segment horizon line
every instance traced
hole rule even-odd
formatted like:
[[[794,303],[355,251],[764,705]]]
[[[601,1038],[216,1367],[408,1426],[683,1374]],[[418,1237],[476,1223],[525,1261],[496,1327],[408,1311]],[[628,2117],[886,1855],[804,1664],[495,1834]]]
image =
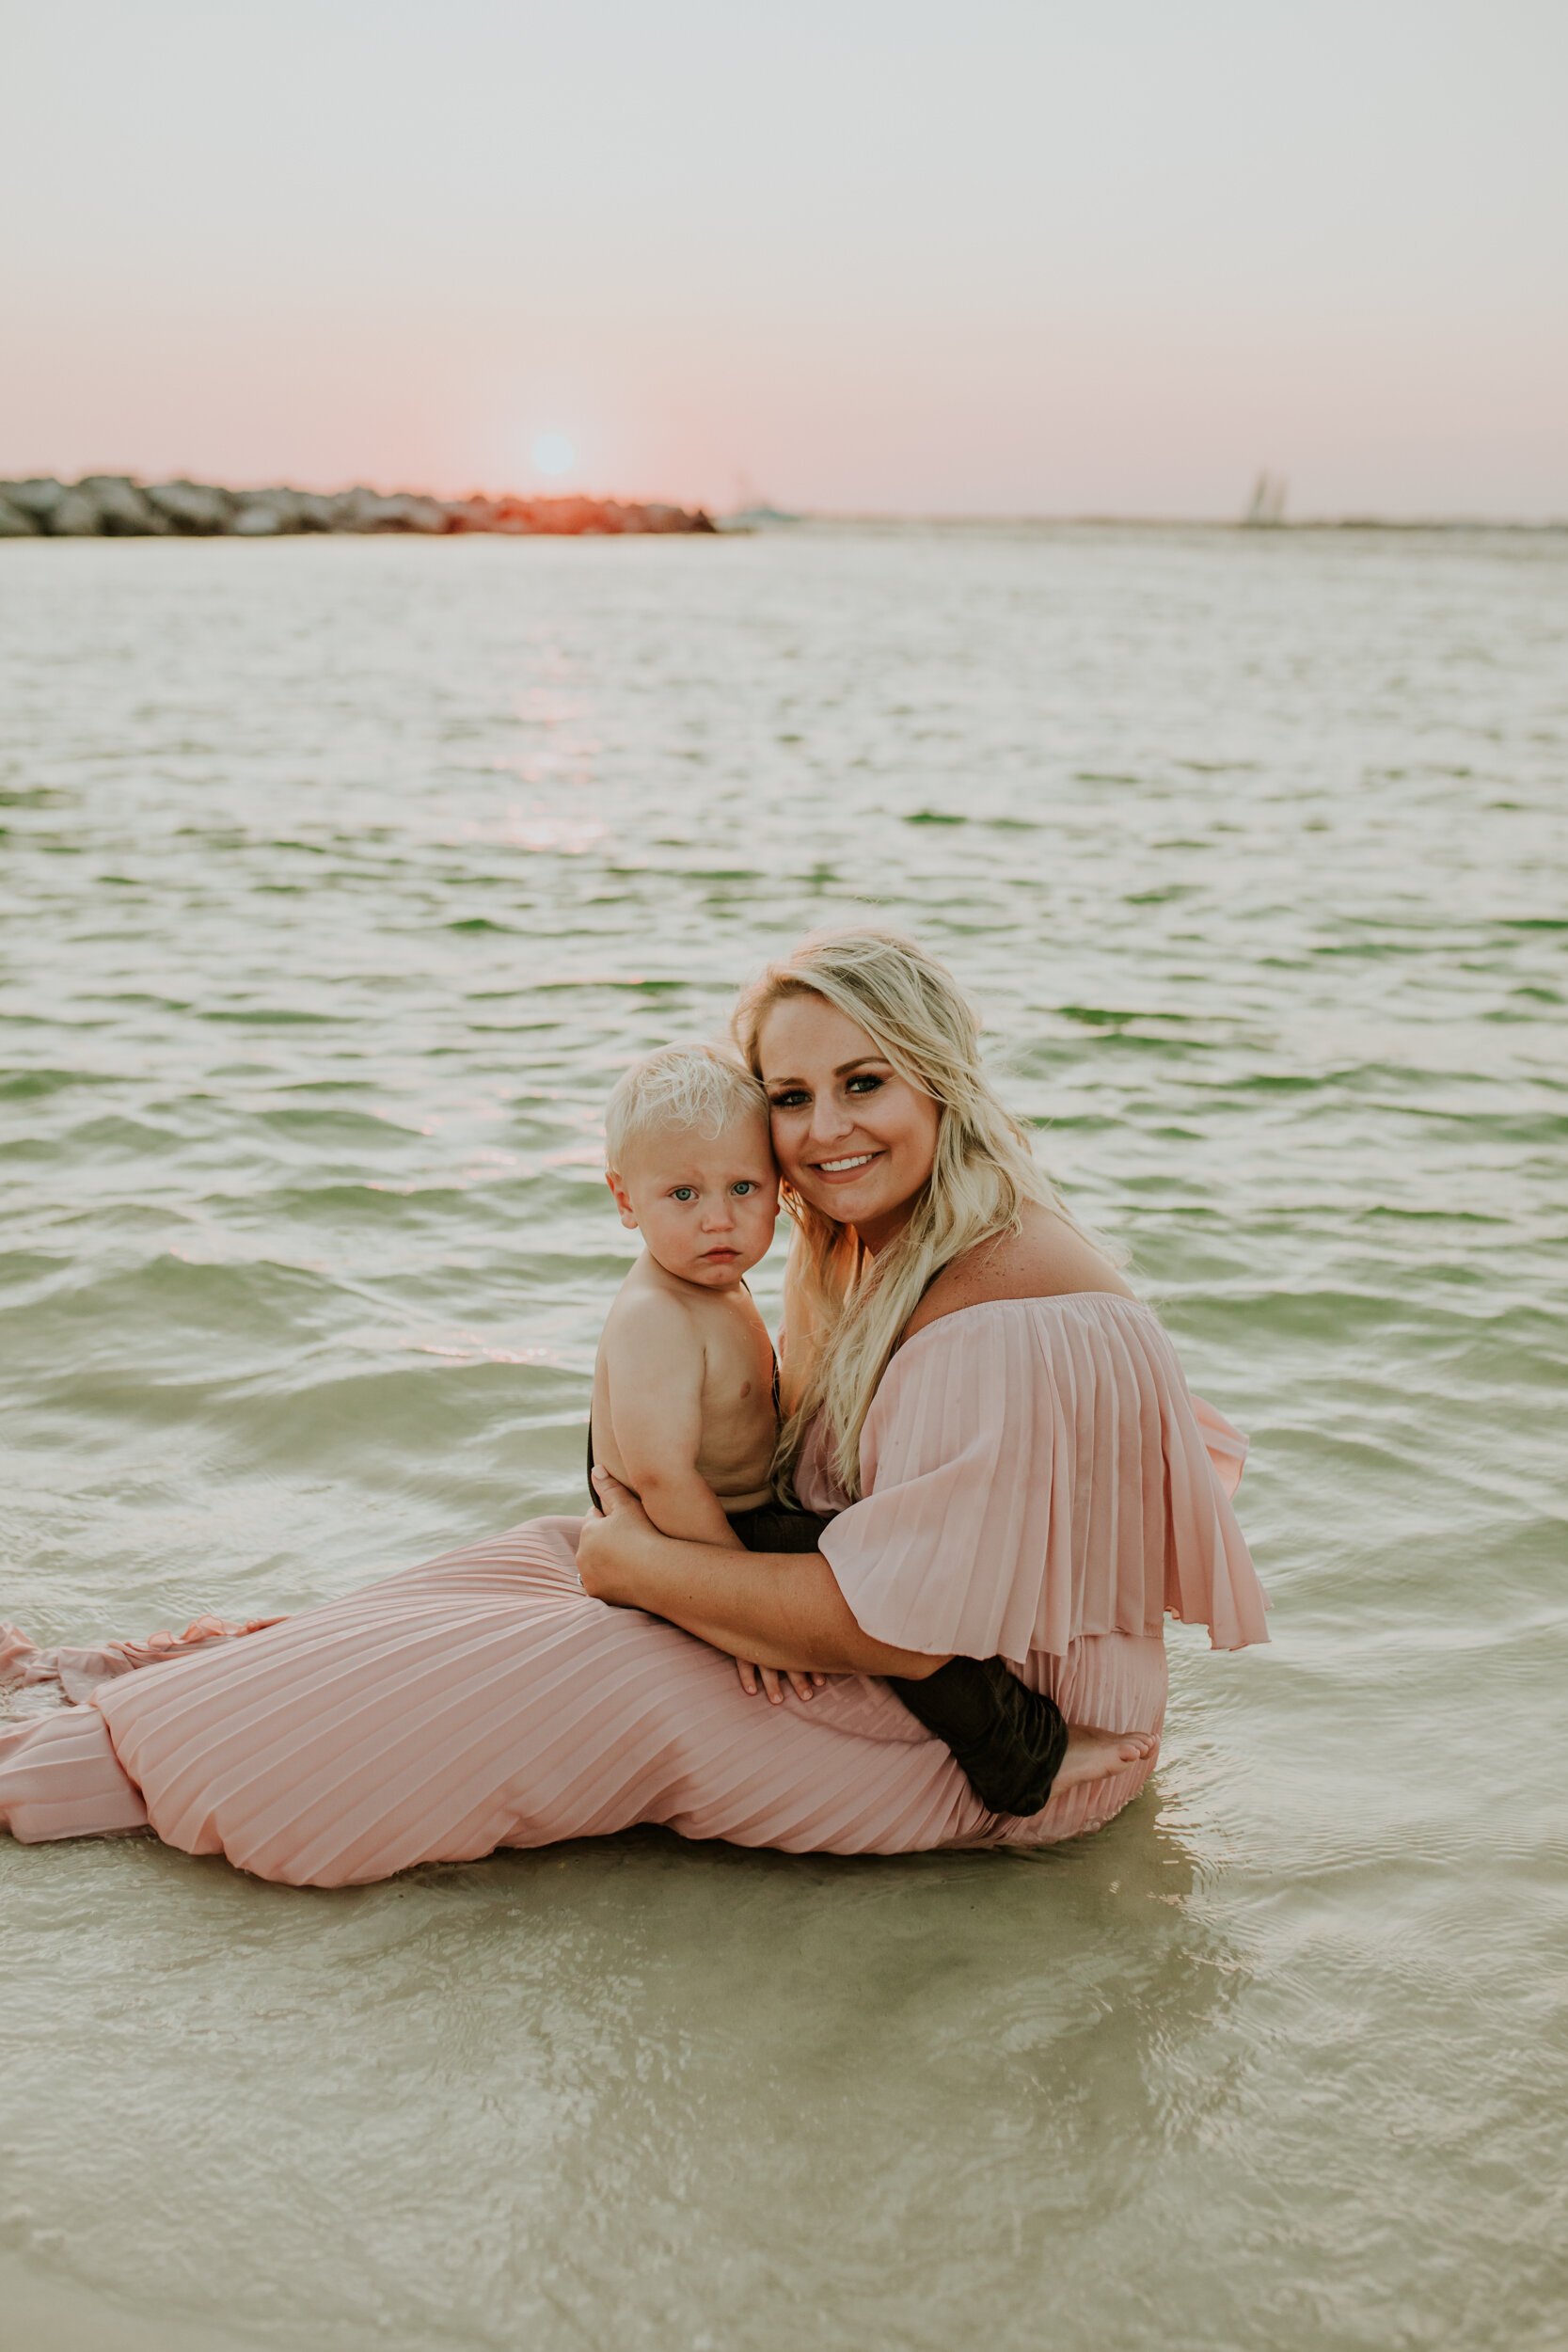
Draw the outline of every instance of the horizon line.
[[[726,506],[671,497],[651,498],[582,486],[468,491],[454,495],[400,485],[388,491],[360,480],[328,492],[274,479],[220,484],[183,474],[153,475],[131,469],[97,468],[70,478],[60,474],[8,472],[0,477],[0,494],[11,483],[59,482],[64,487],[93,481],[120,480],[144,487],[150,483],[187,483],[241,496],[270,490],[341,497],[356,488],[372,488],[377,496],[428,497],[446,506],[471,501],[509,501],[542,505],[572,503],[629,507],[665,506],[707,514],[716,521],[781,529],[814,523],[957,527],[983,525],[1060,528],[1229,529],[1252,532],[1363,530],[1422,532],[1481,530],[1540,533],[1568,531],[1568,513],[1533,517],[1481,513],[1380,514],[1374,511],[1341,510],[1256,517],[1243,513],[1147,513],[1135,511],[995,508],[926,510],[921,508],[807,506],[783,508],[761,497],[743,506]]]

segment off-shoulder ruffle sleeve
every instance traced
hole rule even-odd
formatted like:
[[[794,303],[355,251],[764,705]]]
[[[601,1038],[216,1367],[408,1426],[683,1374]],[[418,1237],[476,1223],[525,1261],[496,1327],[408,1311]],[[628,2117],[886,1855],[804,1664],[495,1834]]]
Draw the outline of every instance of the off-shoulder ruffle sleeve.
[[[903,1345],[886,1371],[862,1436],[862,1499],[832,1520],[820,1544],[859,1625],[874,1638],[918,1651],[1022,1660],[1033,1650],[1061,1655],[1084,1634],[1158,1632],[1165,1613],[1209,1627],[1213,1647],[1232,1648],[1265,1640],[1265,1597],[1228,1500],[1239,1482],[1247,1441],[1218,1414],[1190,1394],[1169,1339],[1149,1309],[1118,1295],[1100,1293],[986,1303],[938,1320]]]

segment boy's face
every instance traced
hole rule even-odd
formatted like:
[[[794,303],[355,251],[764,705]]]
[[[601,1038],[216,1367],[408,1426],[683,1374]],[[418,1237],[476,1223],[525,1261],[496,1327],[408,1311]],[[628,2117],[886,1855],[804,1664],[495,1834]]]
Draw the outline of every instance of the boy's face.
[[[650,1253],[668,1273],[707,1290],[732,1290],[769,1248],[778,1215],[778,1181],[765,1114],[735,1121],[716,1138],[686,1129],[655,1130],[637,1136],[625,1154],[626,1166],[606,1176],[625,1226],[641,1231]]]

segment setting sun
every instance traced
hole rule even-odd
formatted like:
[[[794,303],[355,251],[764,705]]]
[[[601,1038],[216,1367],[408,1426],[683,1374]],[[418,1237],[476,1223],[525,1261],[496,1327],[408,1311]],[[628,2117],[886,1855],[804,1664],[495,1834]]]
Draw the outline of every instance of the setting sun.
[[[576,453],[572,441],[560,431],[546,431],[537,437],[532,445],[531,455],[534,466],[539,472],[551,477],[560,477],[570,471],[575,462]]]

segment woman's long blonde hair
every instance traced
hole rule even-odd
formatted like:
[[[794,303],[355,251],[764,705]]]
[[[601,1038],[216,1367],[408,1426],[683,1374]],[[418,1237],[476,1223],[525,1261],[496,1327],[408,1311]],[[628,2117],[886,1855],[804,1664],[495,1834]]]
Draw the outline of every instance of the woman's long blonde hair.
[[[978,1019],[945,966],[912,941],[885,929],[861,927],[810,935],[784,961],[768,966],[742,996],[734,1016],[733,1033],[743,1057],[760,1078],[759,1035],[769,1009],[784,998],[815,993],[862,1027],[898,1074],[938,1104],[939,1118],[932,1172],[902,1231],[873,1258],[849,1228],[810,1205],[786,1183],[781,1193],[795,1228],[796,1278],[814,1323],[825,1336],[779,1441],[778,1474],[786,1480],[813,1416],[821,1413],[828,1456],[851,1497],[860,1493],[859,1446],[866,1412],[900,1335],[936,1273],[965,1250],[1018,1229],[1026,1201],[1062,1205],[1020,1124],[999,1102],[980,1063]]]

